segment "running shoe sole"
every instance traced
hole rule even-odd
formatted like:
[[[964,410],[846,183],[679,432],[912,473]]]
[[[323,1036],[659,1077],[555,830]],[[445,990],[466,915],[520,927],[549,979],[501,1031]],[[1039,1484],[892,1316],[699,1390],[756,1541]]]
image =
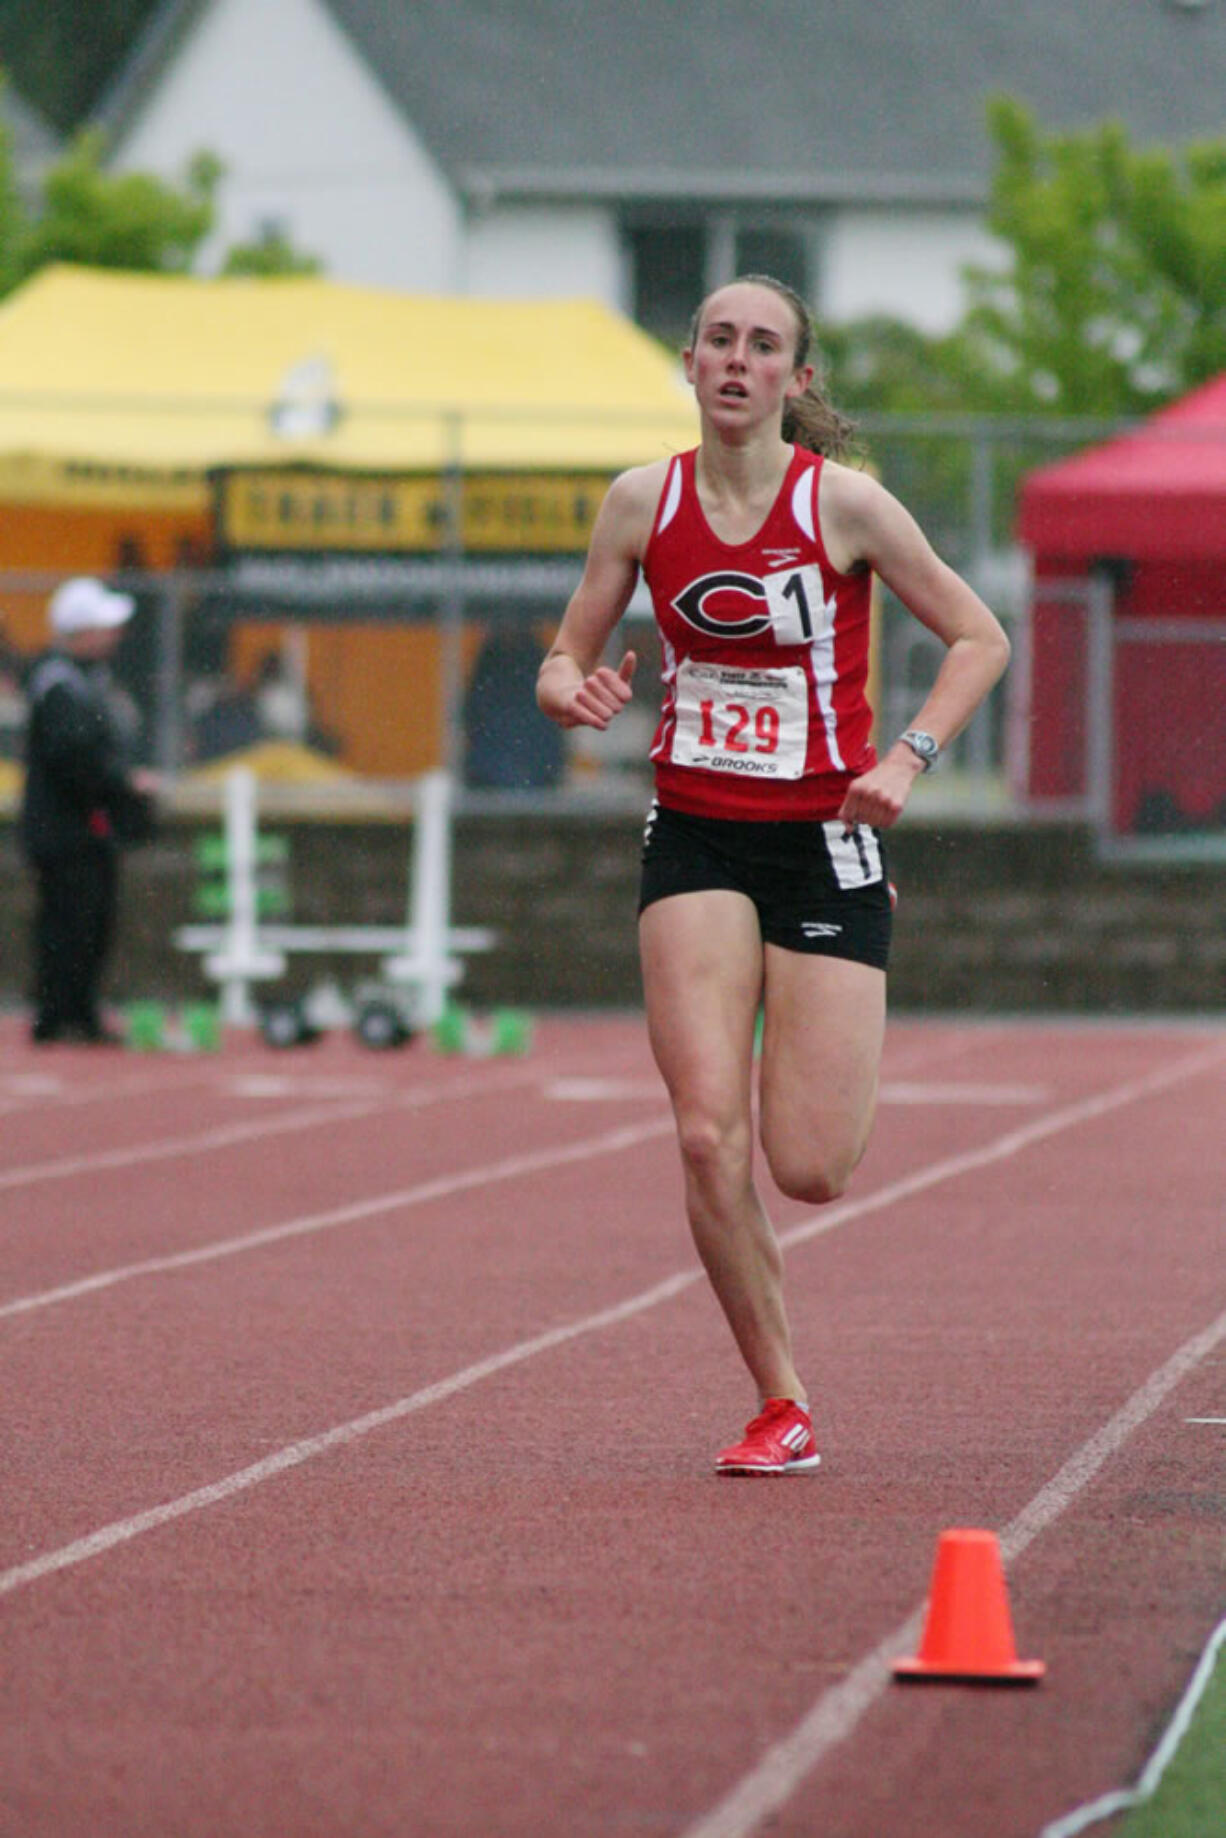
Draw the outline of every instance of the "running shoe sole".
[[[721,1475],[740,1476],[783,1476],[815,1471],[820,1465],[820,1454],[791,1461],[782,1465],[727,1464],[716,1463],[716,1472]]]

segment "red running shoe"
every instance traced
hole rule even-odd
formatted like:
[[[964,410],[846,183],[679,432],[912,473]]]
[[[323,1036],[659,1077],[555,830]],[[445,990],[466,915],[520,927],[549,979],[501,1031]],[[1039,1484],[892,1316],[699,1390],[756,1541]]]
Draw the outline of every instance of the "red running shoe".
[[[820,1458],[813,1433],[810,1413],[805,1405],[786,1399],[767,1399],[760,1415],[749,1423],[743,1441],[724,1450],[717,1456],[716,1469],[720,1474],[790,1474],[812,1471],[820,1465]]]

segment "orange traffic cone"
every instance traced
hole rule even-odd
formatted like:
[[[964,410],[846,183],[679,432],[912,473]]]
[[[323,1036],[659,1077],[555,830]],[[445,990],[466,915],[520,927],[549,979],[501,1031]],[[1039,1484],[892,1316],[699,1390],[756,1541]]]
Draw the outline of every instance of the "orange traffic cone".
[[[941,1533],[934,1565],[925,1627],[918,1656],[896,1662],[892,1671],[899,1680],[959,1680],[967,1682],[1034,1683],[1047,1670],[1043,1661],[1017,1659],[1001,1556],[995,1533],[982,1530],[954,1529]]]

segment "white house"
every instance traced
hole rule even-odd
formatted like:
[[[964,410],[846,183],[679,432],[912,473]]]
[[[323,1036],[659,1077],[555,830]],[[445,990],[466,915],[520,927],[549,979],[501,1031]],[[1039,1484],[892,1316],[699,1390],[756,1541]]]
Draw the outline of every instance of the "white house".
[[[981,225],[990,169],[983,103],[992,90],[1020,95],[1049,127],[1086,126],[1115,115],[1141,143],[1179,144],[1226,134],[1226,0],[1036,0],[1001,8],[976,0],[894,0],[882,7],[841,0],[590,0],[163,0],[99,111],[116,166],[179,175],[197,148],[214,149],[227,165],[219,228],[205,265],[226,245],[280,228],[338,278],[406,290],[484,295],[594,295],[671,338],[704,288],[736,271],[766,269],[796,283],[831,320],[885,311],[934,330],[951,324],[961,306],[961,265],[998,254]]]

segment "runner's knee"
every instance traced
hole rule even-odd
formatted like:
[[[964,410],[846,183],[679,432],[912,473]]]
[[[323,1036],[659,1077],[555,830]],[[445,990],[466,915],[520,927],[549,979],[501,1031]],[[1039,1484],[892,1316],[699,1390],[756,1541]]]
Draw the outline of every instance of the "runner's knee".
[[[749,1134],[740,1120],[725,1121],[710,1113],[699,1111],[677,1113],[678,1141],[682,1158],[691,1177],[705,1187],[714,1183],[720,1184],[732,1177],[739,1178],[746,1168],[749,1160]]]
[[[837,1199],[845,1192],[861,1154],[852,1145],[824,1150],[819,1146],[801,1145],[797,1148],[782,1149],[766,1145],[767,1160],[776,1186],[788,1197],[809,1204],[822,1205]]]

